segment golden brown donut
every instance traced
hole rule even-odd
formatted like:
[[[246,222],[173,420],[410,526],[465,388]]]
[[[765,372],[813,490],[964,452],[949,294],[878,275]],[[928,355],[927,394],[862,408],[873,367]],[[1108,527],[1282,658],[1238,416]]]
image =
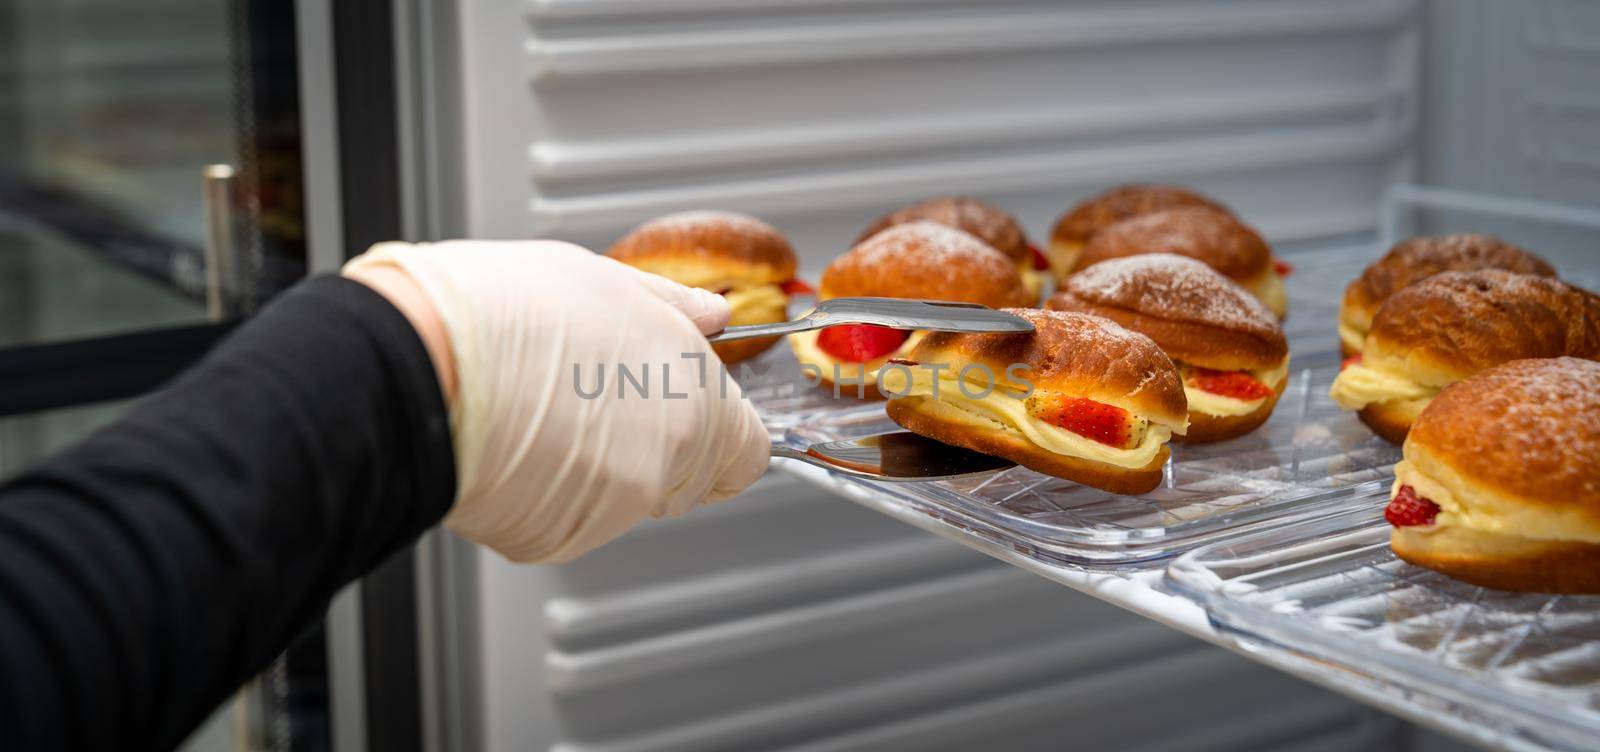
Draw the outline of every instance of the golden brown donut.
[[[1549,277],[1556,277],[1556,270],[1542,258],[1493,236],[1477,234],[1413,237],[1395,245],[1381,258],[1366,268],[1360,277],[1350,283],[1343,296],[1339,317],[1341,352],[1347,357],[1357,354],[1379,307],[1395,292],[1423,279],[1445,271],[1467,271],[1492,268]]]
[[[666,215],[643,223],[615,243],[605,254],[624,263],[687,285],[712,290],[728,298],[731,311],[729,326],[770,323],[787,320],[788,295],[784,286],[796,277],[797,259],[787,239],[776,229],[755,217],[731,212],[697,211]],[[724,363],[732,364],[754,357],[772,346],[779,338],[759,338],[716,343],[712,347]]]
[[[1184,435],[1174,437],[1174,441],[1193,444],[1222,441],[1244,435],[1258,428],[1270,419],[1272,412],[1285,390],[1288,382],[1288,376],[1284,375],[1271,384],[1272,393],[1247,413],[1232,415],[1218,415],[1199,410],[1190,410],[1190,427]]]
[[[1404,442],[1413,422],[1427,404],[1428,400],[1395,400],[1397,401],[1373,403],[1361,408],[1357,413],[1359,419],[1377,435],[1389,442],[1398,445]]]
[[[882,297],[928,299],[974,303],[996,308],[1031,304],[1037,297],[1028,292],[1011,261],[974,235],[944,225],[920,220],[896,225],[875,234],[832,262],[822,274],[818,297],[823,300],[839,297]],[[840,395],[854,397],[864,390],[869,398],[876,395],[875,374],[888,359],[907,353],[917,344],[921,333],[913,333],[894,350],[878,353],[865,360],[841,360],[818,343],[831,334],[813,331],[791,335],[788,340],[803,370],[816,369],[823,388]]]
[[[1600,593],[1600,455],[1600,364],[1575,357],[1518,360],[1492,367],[1444,389],[1418,416],[1404,445],[1386,517],[1395,525],[1390,544],[1402,559],[1470,583],[1505,590],[1557,593]]]
[[[1190,189],[1173,185],[1145,184],[1129,184],[1112,188],[1077,204],[1059,218],[1053,228],[1048,255],[1052,270],[1059,280],[1077,268],[1077,259],[1087,241],[1101,230],[1124,220],[1156,211],[1185,206],[1201,206],[1229,212],[1227,207]]]
[[[1084,247],[1074,271],[1108,259],[1151,253],[1170,253],[1191,257],[1209,265],[1254,294],[1280,319],[1287,313],[1287,300],[1282,279],[1275,269],[1271,248],[1259,234],[1227,212],[1207,207],[1180,207],[1147,213],[1113,225],[1095,234]]]
[[[1516,359],[1570,356],[1592,360],[1600,358],[1600,296],[1554,279],[1493,269],[1442,272],[1392,294],[1375,315],[1360,361],[1349,363],[1335,380],[1329,395],[1345,409],[1359,410],[1362,420],[1381,436],[1399,444],[1412,423],[1440,389],[1487,368]]]
[[[777,284],[794,278],[798,262],[788,240],[771,225],[749,215],[719,211],[689,211],[663,216],[643,223],[622,237],[605,254],[634,267],[692,286],[713,289],[725,283]]]
[[[1016,270],[1006,257],[970,233],[928,221],[914,221],[896,225],[873,235],[833,261],[823,272],[818,294],[822,300],[838,297],[887,297],[929,299],[980,304],[995,308],[1027,305],[1032,301]]]
[[[756,357],[777,343],[782,337],[759,337],[746,339],[712,343],[712,349],[717,354],[724,364],[735,364]],[[734,324],[730,317],[730,325],[742,325],[774,322],[747,320]]]
[[[909,364],[884,369],[878,383],[890,399],[887,414],[905,429],[948,443],[1010,459],[1031,469],[1117,493],[1144,493],[1160,483],[1170,435],[1186,430],[1187,410],[1182,384],[1172,363],[1150,339],[1100,317],[1071,312],[1008,309],[1034,323],[1035,332],[1018,334],[931,333],[910,353]]]
[[[1024,229],[1013,216],[997,206],[970,197],[948,196],[932,198],[904,207],[880,217],[868,226],[857,239],[859,243],[890,227],[913,221],[928,221],[966,231],[1002,253],[1015,264],[1026,287],[1037,297],[1042,288],[1043,278],[1035,264],[1035,251],[1028,241]]]
[[[1255,297],[1212,268],[1192,258],[1170,254],[1147,254],[1103,261],[1067,278],[1045,307],[1099,315],[1151,338],[1177,364],[1189,404],[1189,430],[1180,440],[1193,443],[1222,440],[1245,434],[1267,421],[1287,382],[1289,352],[1286,338],[1274,315]],[[1245,380],[1245,387],[1271,391],[1260,396],[1228,396],[1227,380]]]
[[[870,224],[855,241],[859,244],[886,228],[918,220],[928,221],[962,230],[980,239],[1018,264],[1032,261],[1023,229],[1013,216],[998,207],[973,198],[961,196],[946,196],[927,199],[901,208],[880,217]]]

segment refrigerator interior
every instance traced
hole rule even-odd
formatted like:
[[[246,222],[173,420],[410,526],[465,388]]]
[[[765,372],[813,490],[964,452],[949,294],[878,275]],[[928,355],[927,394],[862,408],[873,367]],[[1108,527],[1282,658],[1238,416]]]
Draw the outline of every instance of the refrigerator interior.
[[[878,213],[931,194],[968,193],[1012,210],[1039,241],[1064,208],[1110,185],[1133,181],[1180,182],[1225,200],[1292,262],[1326,263],[1324,276],[1297,281],[1339,289],[1395,234],[1455,228],[1526,234],[1528,221],[1473,212],[1475,226],[1393,189],[1397,184],[1579,207],[1600,207],[1596,82],[1600,80],[1600,7],[1573,1],[1135,2],[711,0],[500,0],[411,7],[401,53],[416,76],[412,164],[418,236],[559,237],[602,249],[638,222],[670,211],[716,207],[760,215],[790,236],[811,279]],[[423,558],[429,730],[439,748],[600,750],[1060,748],[1185,749],[1451,749],[1460,744],[1291,675],[1148,620],[1132,599],[1110,605],[1019,568],[972,539],[989,557],[775,472],[739,500],[641,529],[610,549],[562,569],[514,567],[441,535]],[[1525,240],[1567,270],[1598,266],[1583,231]],[[1333,348],[1333,319],[1303,311],[1286,322],[1296,356]],[[1141,580],[1159,582],[1163,558]]]

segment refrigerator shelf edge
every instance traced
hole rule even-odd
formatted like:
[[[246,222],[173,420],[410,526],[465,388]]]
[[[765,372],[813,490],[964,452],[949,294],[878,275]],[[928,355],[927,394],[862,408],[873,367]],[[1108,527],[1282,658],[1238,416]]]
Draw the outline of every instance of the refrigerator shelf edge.
[[[1600,597],[1508,593],[1475,587],[1400,561],[1388,547],[1388,527],[1379,510],[1388,493],[1374,491],[1369,500],[1340,513],[1197,548],[1178,559],[1167,571],[1167,584],[1176,593],[1200,603],[1220,632],[1294,652],[1314,661],[1428,698],[1433,711],[1468,718],[1508,740],[1556,750],[1593,749],[1600,740]]]
[[[864,485],[853,483],[819,468],[783,460],[773,460],[773,466],[807,484],[851,500],[867,508],[988,555],[1013,566],[1140,615],[1414,722],[1487,748],[1519,752],[1549,750],[1552,746],[1502,732],[1502,726],[1487,724],[1478,718],[1444,712],[1444,701],[1419,686],[1403,681],[1371,676],[1342,665],[1245,634],[1218,623],[1186,588],[1175,586],[1160,567],[1114,571],[1091,569],[1050,562],[1021,552],[1014,546],[888,500]]]

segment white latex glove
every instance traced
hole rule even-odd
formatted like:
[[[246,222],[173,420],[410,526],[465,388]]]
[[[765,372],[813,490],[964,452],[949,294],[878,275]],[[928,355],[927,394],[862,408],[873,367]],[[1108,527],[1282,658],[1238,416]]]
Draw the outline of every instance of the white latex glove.
[[[450,411],[458,477],[458,498],[445,520],[446,527],[520,562],[565,562],[611,540],[647,516],[680,515],[700,503],[728,498],[755,481],[767,466],[769,439],[752,405],[741,396],[703,336],[724,327],[729,308],[721,296],[668,281],[563,242],[450,241],[432,244],[381,243],[345,265],[351,277],[382,266],[398,267],[416,282],[444,322],[460,388]],[[648,396],[642,398],[631,383],[619,390],[617,364],[625,364],[635,376],[648,367]],[[582,398],[577,388],[594,395],[600,365],[604,365],[605,385],[593,399]],[[664,396],[663,367],[669,374],[672,399]],[[705,360],[684,359],[689,352]]]

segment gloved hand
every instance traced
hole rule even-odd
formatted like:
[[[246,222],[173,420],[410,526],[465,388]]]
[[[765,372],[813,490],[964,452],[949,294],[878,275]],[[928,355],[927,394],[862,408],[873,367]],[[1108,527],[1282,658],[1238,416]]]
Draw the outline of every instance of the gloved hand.
[[[356,278],[406,275],[441,318],[459,387],[450,409],[458,478],[458,498],[444,521],[448,528],[520,562],[565,562],[611,540],[647,516],[680,515],[699,503],[729,498],[757,479],[767,466],[769,440],[754,409],[727,376],[703,335],[721,329],[729,316],[726,302],[716,294],[683,286],[563,242],[450,241],[432,244],[382,243],[348,262],[343,273]],[[619,379],[618,366],[626,366],[634,380]],[[420,329],[418,314],[399,305]],[[648,396],[641,396],[634,383],[642,381]]]

